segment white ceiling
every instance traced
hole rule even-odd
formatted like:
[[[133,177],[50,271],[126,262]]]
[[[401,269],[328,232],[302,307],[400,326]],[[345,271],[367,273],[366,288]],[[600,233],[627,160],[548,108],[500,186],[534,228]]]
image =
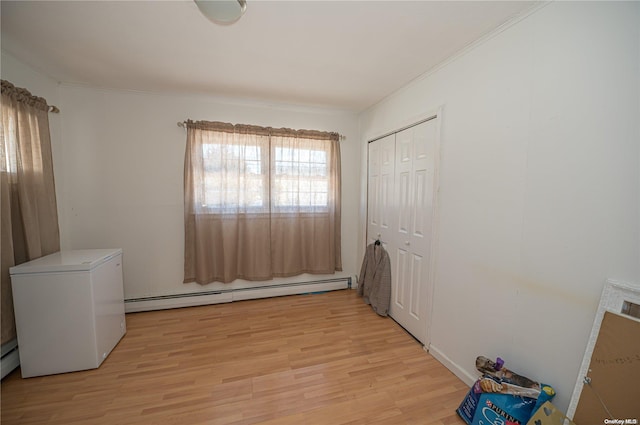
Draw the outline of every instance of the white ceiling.
[[[1,0],[1,43],[4,51],[61,82],[119,89],[206,94],[360,111],[372,105],[518,14],[532,7],[536,1],[271,1],[249,0],[245,15],[232,26],[219,26],[207,20],[192,1],[11,1]]]

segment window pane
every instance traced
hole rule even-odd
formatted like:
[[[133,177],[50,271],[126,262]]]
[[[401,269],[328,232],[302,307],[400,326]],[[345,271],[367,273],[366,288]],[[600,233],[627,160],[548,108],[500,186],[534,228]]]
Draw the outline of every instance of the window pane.
[[[202,201],[203,207],[221,212],[235,212],[239,211],[255,212],[263,210],[267,205],[266,199],[267,177],[262,157],[264,150],[258,145],[249,145],[213,143],[202,144],[205,177],[204,197]]]
[[[282,209],[317,210],[317,208],[326,208],[328,204],[328,156],[327,149],[315,140],[297,140],[293,147],[276,146],[274,150],[275,164],[273,164],[274,174],[272,188],[273,192],[274,207]]]

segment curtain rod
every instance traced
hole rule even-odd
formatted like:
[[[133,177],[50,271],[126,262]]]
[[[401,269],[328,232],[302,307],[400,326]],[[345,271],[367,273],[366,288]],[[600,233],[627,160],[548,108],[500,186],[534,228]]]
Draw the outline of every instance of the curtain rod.
[[[182,128],[186,129],[186,121],[180,121],[182,122],[177,122],[177,126]],[[342,141],[346,139],[345,135],[339,134],[339,140]]]
[[[26,88],[16,87],[10,82],[0,78],[1,91],[2,95],[8,96],[16,101],[24,103],[42,110],[46,110],[51,113],[59,113],[60,109],[54,105],[49,105],[44,97],[35,96],[28,90]]]

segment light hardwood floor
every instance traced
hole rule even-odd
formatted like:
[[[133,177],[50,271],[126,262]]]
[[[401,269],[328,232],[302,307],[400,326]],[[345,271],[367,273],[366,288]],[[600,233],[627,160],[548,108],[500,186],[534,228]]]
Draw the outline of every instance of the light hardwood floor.
[[[351,289],[320,294],[303,295],[126,315],[127,333],[99,369],[22,380],[18,369],[1,382],[1,417],[3,425],[20,424],[188,424],[327,424],[334,425],[377,424],[465,424],[454,412],[469,388],[421,348],[419,344],[391,319],[378,317]]]

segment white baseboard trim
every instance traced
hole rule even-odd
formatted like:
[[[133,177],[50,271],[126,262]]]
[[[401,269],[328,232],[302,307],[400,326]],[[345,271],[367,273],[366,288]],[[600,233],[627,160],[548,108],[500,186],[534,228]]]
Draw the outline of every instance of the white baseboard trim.
[[[0,359],[0,363],[1,375],[0,379],[2,379],[10,373],[20,365],[20,361],[18,348],[15,348]]]
[[[477,379],[477,376],[472,375],[465,370],[460,366],[454,362],[440,350],[432,345],[431,345],[429,349],[429,353],[466,384],[470,387],[474,384]]]
[[[125,300],[125,313],[129,313],[196,306],[226,303],[235,301],[291,295],[346,289],[350,287],[350,278],[323,281],[284,284],[250,288],[243,288],[199,293],[181,294]]]

